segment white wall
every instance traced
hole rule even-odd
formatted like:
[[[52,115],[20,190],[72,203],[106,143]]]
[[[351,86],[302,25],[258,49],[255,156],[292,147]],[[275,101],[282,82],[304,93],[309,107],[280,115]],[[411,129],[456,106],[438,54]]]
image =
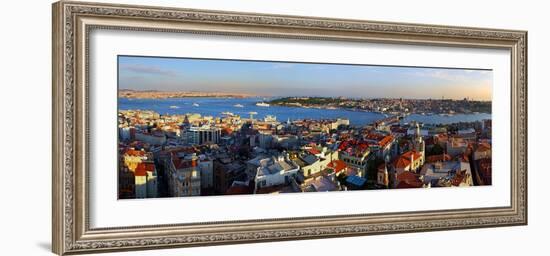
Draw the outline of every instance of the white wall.
[[[550,66],[548,62],[550,55],[550,37],[544,24],[550,23],[550,19],[543,1],[489,1],[467,0],[443,2],[434,0],[398,1],[320,1],[276,0],[248,1],[242,0],[216,1],[212,0],[190,1],[170,1],[121,0],[117,2],[179,6],[193,8],[350,18],[391,21],[486,27],[529,30],[529,36],[529,151],[529,226],[360,237],[237,245],[120,253],[124,255],[313,255],[364,254],[379,255],[390,251],[394,254],[423,255],[464,255],[465,250],[476,254],[507,255],[544,254],[549,225],[550,207],[548,203],[550,172],[546,163],[546,129],[549,105],[548,94],[549,79],[545,72]],[[29,1],[11,1],[3,3],[3,11],[0,19],[2,38],[0,45],[0,60],[2,71],[0,77],[0,108],[2,120],[0,127],[0,133],[6,139],[0,148],[3,172],[12,172],[16,179],[4,180],[0,186],[2,205],[0,213],[0,233],[3,239],[0,255],[49,255],[50,239],[51,138],[50,121],[51,92],[50,27],[51,21],[50,1]],[[464,247],[456,247],[457,243],[465,243]],[[112,2],[108,0],[95,0],[102,2]]]

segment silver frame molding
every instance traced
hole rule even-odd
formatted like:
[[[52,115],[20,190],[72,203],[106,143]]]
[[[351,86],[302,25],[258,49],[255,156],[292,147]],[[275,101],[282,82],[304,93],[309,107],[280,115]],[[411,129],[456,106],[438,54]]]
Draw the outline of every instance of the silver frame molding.
[[[59,255],[67,254],[104,251],[226,244],[380,234],[521,225],[527,225],[527,31],[520,31],[352,20],[199,10],[62,1],[53,4],[53,59],[52,67],[53,123],[52,161],[53,225],[52,250]],[[483,48],[506,49],[511,51],[511,150],[510,154],[511,174],[511,205],[506,207],[349,215],[238,221],[97,229],[90,229],[87,185],[89,168],[88,150],[88,46],[89,32],[95,29],[106,29],[231,35],[274,38],[294,38],[310,40],[332,40]]]

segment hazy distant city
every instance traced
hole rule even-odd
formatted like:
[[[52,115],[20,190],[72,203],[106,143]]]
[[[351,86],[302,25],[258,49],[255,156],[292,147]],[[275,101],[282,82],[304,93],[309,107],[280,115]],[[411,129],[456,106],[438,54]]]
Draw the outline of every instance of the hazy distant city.
[[[272,62],[119,56],[118,136],[119,142],[118,199],[247,194],[266,194],[412,188],[457,187],[491,185],[491,115],[492,71],[479,70]]]

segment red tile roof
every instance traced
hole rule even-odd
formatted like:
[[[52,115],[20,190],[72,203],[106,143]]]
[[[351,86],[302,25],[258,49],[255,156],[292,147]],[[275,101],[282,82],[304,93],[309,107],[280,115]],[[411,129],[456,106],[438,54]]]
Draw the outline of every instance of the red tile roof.
[[[339,149],[340,150],[347,153],[347,154],[355,156],[361,156],[366,153],[369,149],[369,144],[366,142],[361,142],[354,140],[346,140],[348,141],[344,141],[340,144]]]
[[[127,149],[129,150],[126,150],[125,154],[127,155],[134,156],[145,156],[145,152],[143,151],[131,149]]]
[[[429,156],[426,158],[426,163],[429,163],[449,161],[451,160],[451,156],[447,154],[443,154],[439,155],[435,155]]]
[[[394,137],[391,135],[387,135],[389,136],[385,136],[382,140],[379,141],[379,145],[382,147],[384,147],[388,145],[392,140],[393,142]]]
[[[366,139],[379,141],[383,139],[385,136],[381,134],[377,133],[369,133],[368,135],[367,133]]]
[[[335,171],[333,172],[338,173],[343,170],[347,167],[346,163],[344,161],[337,159],[339,160],[334,160],[330,162],[327,166],[329,168],[335,169],[333,170]]]
[[[395,162],[394,164],[396,168],[407,168],[405,167],[410,166],[411,162],[410,159],[402,157],[399,157]]]
[[[320,154],[321,153],[318,149],[314,148],[311,148],[307,151],[310,153],[314,155]]]
[[[155,168],[153,163],[139,163],[136,168],[135,172],[135,176],[146,176],[148,171],[151,172],[153,172]]]
[[[411,165],[411,161],[410,160],[412,155],[415,158],[413,159],[417,159],[421,158],[422,155],[418,152],[413,150],[414,151],[408,151],[402,154],[394,163],[395,167],[398,168],[405,168],[410,165]]]
[[[414,159],[418,159],[422,157],[421,153],[414,150],[410,150],[412,151],[408,151],[403,154],[402,153],[402,157],[404,157],[411,158],[409,157],[414,156]]]
[[[397,188],[419,188],[423,185],[416,175],[411,172],[405,171],[397,176],[397,179],[398,183]]]
[[[153,163],[145,163],[145,168],[148,172],[149,171],[153,172],[155,169],[155,167]]]
[[[370,133],[366,135],[366,139],[368,140],[375,141],[378,146],[383,147],[384,147],[394,139],[395,138],[391,135],[386,135],[378,133]]]
[[[229,135],[233,133],[233,131],[230,127],[226,127],[221,131],[225,134],[228,134]]]

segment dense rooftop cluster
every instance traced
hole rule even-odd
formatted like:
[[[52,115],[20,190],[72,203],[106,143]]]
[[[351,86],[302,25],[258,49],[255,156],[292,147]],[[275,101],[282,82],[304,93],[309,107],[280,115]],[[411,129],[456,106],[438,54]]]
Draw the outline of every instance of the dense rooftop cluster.
[[[388,99],[384,98],[376,99],[357,99],[341,98],[319,97],[286,97],[272,100],[270,104],[282,106],[329,109],[349,109],[359,111],[379,112],[396,114],[409,113],[425,114],[429,115],[440,114],[450,115],[460,113],[491,113],[491,101],[480,101],[470,100],[466,98],[461,100],[445,99]]]
[[[491,184],[491,120],[447,125],[427,125],[415,122],[405,123],[395,117],[386,118],[361,127],[351,126],[348,119],[316,120],[292,120],[279,121],[271,115],[262,119],[247,118],[234,115],[204,116],[197,114],[165,115],[145,110],[127,110],[118,112],[119,164],[119,198],[136,198],[214,195],[308,192],[407,188],[454,187]],[[274,104],[312,106],[321,104],[325,107],[350,107],[368,110],[400,111],[404,109],[415,112],[422,111],[438,113],[456,109],[460,112],[472,111],[477,108],[484,108],[482,103],[469,101],[423,100],[354,100],[336,99],[324,103],[320,98],[287,98]]]

